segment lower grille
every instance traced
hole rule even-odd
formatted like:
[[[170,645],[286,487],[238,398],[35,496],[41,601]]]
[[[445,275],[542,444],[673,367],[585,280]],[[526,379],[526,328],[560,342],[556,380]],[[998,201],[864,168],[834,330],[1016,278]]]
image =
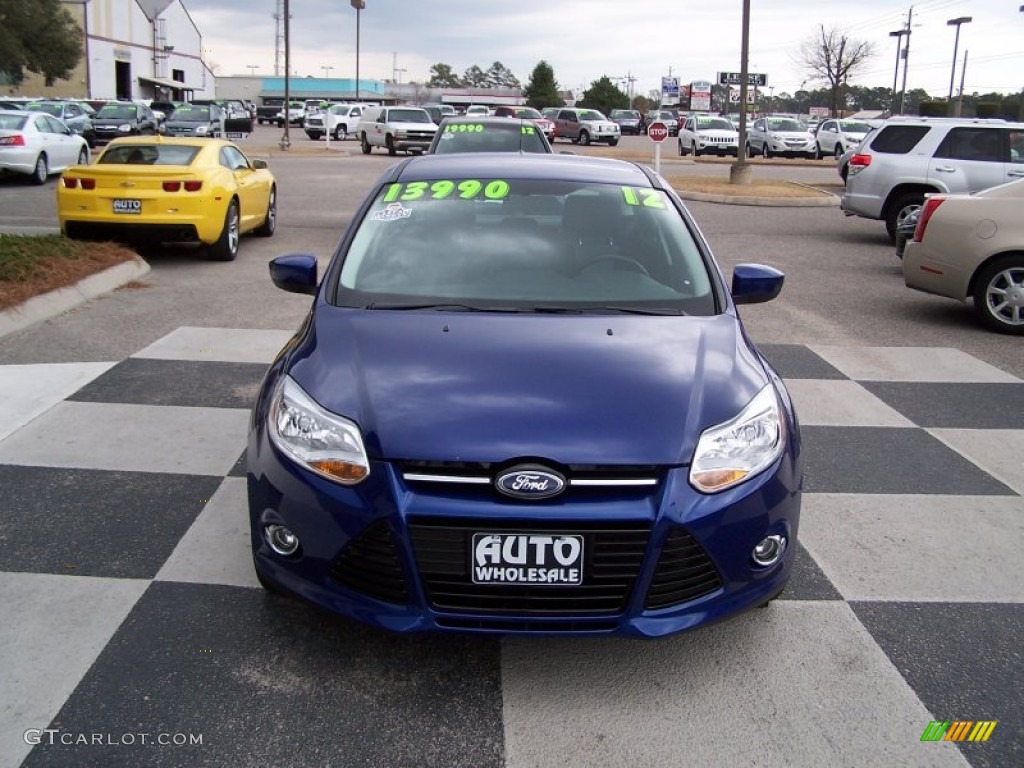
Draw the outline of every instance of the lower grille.
[[[450,618],[439,618],[436,622],[438,626],[455,629],[489,630],[507,632],[607,632],[614,631],[619,625],[614,621],[589,621],[585,620],[573,621],[551,621],[547,622],[493,619],[478,620],[474,619]]]
[[[701,546],[683,528],[673,527],[662,550],[657,567],[647,594],[646,609],[660,609],[689,601],[710,593],[720,588],[721,584],[717,571]]]
[[[437,610],[491,614],[512,613],[541,616],[555,614],[615,614],[623,611],[632,592],[646,549],[651,527],[647,523],[609,524],[416,518],[410,520],[409,531],[419,569],[430,604]],[[472,537],[476,533],[528,533],[582,534],[584,541],[583,584],[577,585],[473,584],[470,571]]]
[[[363,594],[389,603],[404,604],[408,602],[408,589],[393,536],[386,521],[380,520],[369,525],[347,545],[333,567],[331,575],[339,583]]]

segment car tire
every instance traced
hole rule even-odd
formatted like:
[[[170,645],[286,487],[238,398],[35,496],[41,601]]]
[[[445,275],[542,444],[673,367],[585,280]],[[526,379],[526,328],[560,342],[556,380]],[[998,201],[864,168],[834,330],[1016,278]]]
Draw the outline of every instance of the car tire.
[[[611,139],[607,142],[610,147],[614,147],[618,145],[619,141],[619,139]]]
[[[695,158],[699,157],[701,153],[699,151],[697,147],[695,142],[694,141],[691,145],[691,151],[694,157]]]
[[[762,150],[761,152],[762,158],[767,160],[772,158],[772,154],[766,141],[762,146]]]
[[[82,148],[80,151],[77,164],[80,165],[88,165],[90,160],[90,154],[88,148]]]
[[[220,236],[216,242],[209,247],[209,259],[216,261],[233,261],[237,257],[240,233],[239,209],[237,200],[231,199],[225,215],[225,221]]]
[[[360,136],[361,145],[361,149],[363,154],[368,155],[372,152],[372,148],[367,139],[365,132]]]
[[[892,202],[886,212],[885,217],[886,228],[891,241],[895,242],[896,231],[900,223],[911,213],[923,205],[924,197],[924,192],[915,192],[901,195]]]
[[[996,259],[990,263],[975,277],[973,296],[975,309],[984,325],[990,329],[1002,333],[1016,335],[1024,335],[1024,253],[1015,253]]]
[[[36,163],[30,178],[32,184],[37,185],[41,185],[45,184],[48,178],[49,174],[48,162],[45,154],[41,153],[37,158]]]
[[[340,125],[335,128],[334,137],[336,141],[341,141],[347,138],[347,130],[344,125]]]
[[[837,162],[841,157],[845,151],[843,147],[840,143],[836,143],[834,151],[834,156]]]
[[[685,157],[687,153],[681,140],[678,140],[677,142],[678,152],[678,156]]]
[[[819,160],[824,158],[824,153],[820,144],[821,143],[816,143],[816,150],[814,158]]]
[[[581,131],[579,135],[579,143],[584,146],[589,146],[590,142],[590,137],[588,131]]]
[[[277,217],[276,188],[272,186],[269,193],[267,213],[263,223],[253,233],[260,237],[269,237],[273,236],[276,230],[276,221]]]
[[[397,152],[396,148],[395,148],[392,136],[388,134],[385,139],[385,143],[389,156],[396,156]]]
[[[751,145],[748,142],[745,146],[745,155],[748,159],[754,157]]]

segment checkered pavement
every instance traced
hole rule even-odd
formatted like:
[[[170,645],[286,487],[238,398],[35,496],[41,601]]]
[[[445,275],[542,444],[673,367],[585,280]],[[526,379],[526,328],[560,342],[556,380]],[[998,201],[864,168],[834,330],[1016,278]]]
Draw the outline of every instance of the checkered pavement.
[[[777,345],[762,347],[789,384],[802,424],[808,468],[796,572],[782,600],[722,624],[666,639],[399,637],[369,629],[259,589],[250,565],[243,454],[249,406],[267,365],[290,333],[182,327],[126,360],[104,363],[0,366],[0,691],[0,766],[703,766],[1024,765],[1024,608],[1024,382],[957,350]],[[988,743],[921,743],[920,736],[932,720],[998,720]]]

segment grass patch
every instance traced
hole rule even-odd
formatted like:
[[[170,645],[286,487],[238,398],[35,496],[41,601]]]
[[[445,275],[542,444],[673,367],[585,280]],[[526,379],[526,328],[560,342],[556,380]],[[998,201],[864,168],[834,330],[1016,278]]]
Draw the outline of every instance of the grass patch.
[[[723,179],[714,177],[674,176],[669,175],[665,178],[677,192],[693,192],[738,197],[803,198],[827,198],[828,194],[818,189],[786,181],[767,179],[753,179],[749,185],[734,185]]]
[[[0,240],[0,310],[17,305],[34,296],[71,285],[88,276],[135,257],[135,252],[123,246],[105,242],[86,242],[69,240],[60,235],[31,236],[27,235],[1,235]]]

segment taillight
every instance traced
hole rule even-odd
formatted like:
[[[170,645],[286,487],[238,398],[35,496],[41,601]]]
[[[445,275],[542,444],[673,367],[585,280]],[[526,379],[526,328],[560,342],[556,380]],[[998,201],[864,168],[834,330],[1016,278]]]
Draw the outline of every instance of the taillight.
[[[163,191],[168,192],[176,192],[180,190],[182,183],[179,181],[164,181],[162,184]]]
[[[79,180],[73,177],[63,177],[62,180],[63,185],[67,188],[72,189],[77,188]]]
[[[944,200],[944,198],[940,198],[928,197],[925,201],[920,213],[913,237],[914,242],[920,242],[923,238],[928,223],[931,217]]]
[[[95,179],[88,178],[84,178],[80,180],[82,189],[87,190],[91,190],[95,189],[96,183]]]
[[[849,163],[850,167],[868,167],[871,163],[872,156],[868,154],[855,154],[850,158]]]
[[[25,146],[24,136],[20,134],[15,134],[8,136],[0,137],[0,145],[9,146]]]
[[[166,181],[162,182],[162,187],[165,192],[176,192],[182,189],[188,192],[196,192],[200,190],[202,186],[202,180],[189,180],[185,181]]]
[[[192,192],[196,192],[200,190],[202,186],[202,180],[193,180],[191,181],[184,181],[184,187],[185,191]]]

